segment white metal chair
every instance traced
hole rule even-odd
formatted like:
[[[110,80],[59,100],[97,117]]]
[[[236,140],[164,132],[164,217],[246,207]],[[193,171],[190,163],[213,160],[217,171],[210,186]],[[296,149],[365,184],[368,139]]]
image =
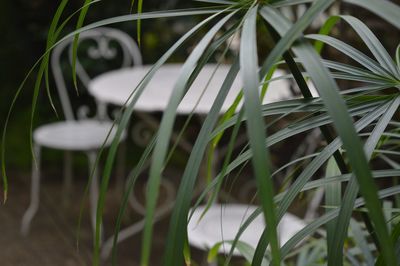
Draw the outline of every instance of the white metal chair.
[[[65,52],[69,57],[70,63],[72,56],[72,38],[59,44],[54,50],[51,57],[51,67],[66,121],[57,122],[41,126],[34,130],[33,136],[34,146],[34,151],[37,161],[37,166],[33,162],[32,172],[30,204],[22,219],[21,233],[26,236],[29,231],[31,222],[39,207],[40,181],[40,170],[41,148],[43,147],[61,150],[65,150],[65,163],[64,180],[65,184],[71,184],[72,180],[71,161],[71,152],[78,151],[86,153],[89,165],[89,173],[94,172],[90,187],[91,224],[95,229],[96,209],[98,197],[98,176],[95,167],[97,152],[104,145],[109,147],[115,135],[116,127],[112,128],[113,122],[107,118],[107,106],[103,103],[97,101],[97,115],[92,118],[87,117],[88,110],[87,106],[79,108],[74,112],[69,98],[65,79],[61,67],[61,59]],[[87,47],[87,58],[94,61],[101,60],[108,62],[122,61],[121,67],[129,67],[142,64],[141,54],[136,44],[128,34],[112,28],[97,28],[80,34],[79,41],[79,49]],[[90,76],[77,59],[76,68],[78,78],[87,89],[90,80]],[[125,133],[120,140],[125,139]],[[108,140],[104,143],[108,135]]]
[[[238,204],[214,204],[209,208],[202,218],[205,206],[198,206],[193,212],[193,214],[188,224],[188,240],[190,245],[202,250],[207,251],[219,242],[224,241],[221,248],[219,248],[218,253],[227,255],[230,251],[231,245],[225,242],[234,240],[241,226],[246,220],[258,207],[254,205]],[[309,204],[304,219],[302,219],[290,213],[285,213],[277,227],[279,242],[282,246],[292,237],[307,225],[311,221],[315,218],[316,213],[324,193],[324,189],[317,189]],[[239,240],[255,248],[265,227],[265,223],[263,215],[259,215],[244,231]],[[232,254],[236,256],[241,256],[241,253],[236,248]]]
[[[225,242],[234,240],[241,226],[246,220],[258,207],[254,205],[240,204],[229,204],[213,204],[203,216],[206,206],[200,206],[195,209],[191,209],[189,213],[193,213],[187,227],[189,244],[201,250],[207,251],[218,243],[223,241],[222,246],[217,252],[221,254],[228,254],[231,248],[230,244]],[[325,190],[321,188],[316,190],[308,205],[303,219],[290,213],[285,213],[278,225],[277,231],[280,245],[283,246],[286,242],[307,225],[310,221],[314,220]],[[239,239],[254,248],[256,248],[260,237],[265,227],[265,223],[263,215],[259,215],[245,230]],[[252,186],[256,187],[255,182],[251,182],[249,185],[242,188],[248,194]],[[305,143],[307,143],[318,138],[314,134],[310,134]],[[235,248],[232,255],[239,256],[243,255]]]
[[[188,239],[190,245],[202,250],[208,250],[221,241],[233,241],[240,227],[246,220],[257,208],[258,206],[242,204],[215,204],[201,217],[206,206],[200,206],[195,209],[191,218],[188,224]],[[282,218],[278,226],[278,235],[281,246],[286,242],[306,225],[306,222],[293,214],[287,213]],[[262,215],[259,215],[244,231],[239,240],[246,243],[255,248],[265,227],[265,223]],[[229,254],[231,245],[228,243],[223,243],[218,252],[222,254]],[[241,254],[236,248],[232,254],[239,257]]]
[[[206,206],[199,206],[195,209],[191,209],[189,213],[193,213],[187,227],[188,239],[190,245],[204,251],[208,251],[218,243],[223,242],[218,251],[219,254],[229,254],[231,246],[228,242],[234,240],[241,226],[247,219],[258,207],[254,205],[226,203],[228,204],[220,204],[216,203],[211,206],[204,215]],[[282,246],[291,238],[308,224],[308,222],[314,219],[318,208],[324,193],[323,189],[318,189],[309,204],[305,213],[304,220],[290,213],[285,213],[278,225],[277,231],[280,245]],[[259,215],[245,230],[241,235],[239,240],[249,245],[255,249],[258,243],[260,237],[265,227],[265,223],[263,215]],[[233,256],[242,256],[238,249],[234,249]],[[242,188],[248,192],[250,187]],[[216,265],[212,261],[210,265]],[[255,186],[255,182],[250,184]]]

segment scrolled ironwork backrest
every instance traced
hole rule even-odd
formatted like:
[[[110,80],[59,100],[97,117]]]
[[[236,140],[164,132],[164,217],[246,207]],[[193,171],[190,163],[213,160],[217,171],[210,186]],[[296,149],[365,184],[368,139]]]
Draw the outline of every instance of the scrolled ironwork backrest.
[[[143,64],[139,48],[129,35],[119,30],[111,28],[101,27],[84,32],[79,35],[79,40],[78,49],[81,43],[88,40],[92,41],[94,45],[89,46],[87,49],[87,57],[93,60],[103,59],[108,60],[113,59],[120,55],[122,56],[121,61],[121,68],[136,66]],[[66,120],[75,120],[75,117],[67,89],[65,78],[61,66],[61,59],[62,53],[68,49],[70,64],[72,61],[72,49],[73,37],[64,41],[54,48],[51,57],[51,67],[60,99],[64,115]],[[84,86],[87,88],[91,78],[88,73],[84,68],[77,57],[76,64],[76,72],[77,76]],[[119,47],[111,46],[110,43],[117,43]],[[82,113],[84,109],[77,112]]]

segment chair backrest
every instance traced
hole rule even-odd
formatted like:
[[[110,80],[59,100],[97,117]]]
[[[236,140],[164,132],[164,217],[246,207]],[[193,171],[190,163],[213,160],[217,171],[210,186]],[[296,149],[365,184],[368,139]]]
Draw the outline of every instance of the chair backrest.
[[[87,58],[94,61],[99,60],[115,60],[117,57],[121,63],[118,67],[122,68],[135,66],[143,64],[139,48],[129,35],[117,29],[103,27],[99,27],[82,33],[79,36],[78,50],[80,55],[81,54],[84,42],[88,44],[83,48],[87,48],[86,53]],[[76,118],[70,100],[64,75],[62,70],[61,63],[62,54],[66,51],[71,65],[72,59],[72,51],[73,37],[64,41],[54,48],[51,58],[51,67],[60,99],[64,115],[66,120],[75,120]],[[78,58],[76,60],[76,75],[86,88],[90,82],[91,79],[88,73],[84,68]]]

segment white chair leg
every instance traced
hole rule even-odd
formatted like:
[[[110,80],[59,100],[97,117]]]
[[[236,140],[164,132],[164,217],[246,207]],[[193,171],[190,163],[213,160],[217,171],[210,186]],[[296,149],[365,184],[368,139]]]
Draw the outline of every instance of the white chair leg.
[[[73,165],[72,151],[65,151],[64,156],[64,174],[63,179],[64,177],[63,184],[63,202],[64,206],[68,206],[70,202],[71,191],[73,175],[72,163]]]
[[[119,231],[118,234],[117,244],[129,238],[143,230],[145,224],[145,220],[143,219]],[[101,257],[104,261],[105,260],[111,255],[112,250],[114,241],[114,236],[116,235],[113,235],[104,242],[101,249]]]
[[[89,173],[93,174],[90,186],[90,206],[91,220],[93,232],[93,236],[95,236],[96,224],[96,220],[97,206],[99,195],[98,173],[98,170],[96,166],[96,162],[97,154],[96,152],[88,152],[87,154],[89,162]],[[103,228],[101,224],[100,231],[100,242],[104,241],[103,240]],[[94,168],[94,173],[93,171]]]
[[[27,210],[26,210],[22,219],[21,228],[21,235],[26,236],[29,232],[31,222],[38,209],[39,205],[40,197],[40,171],[41,155],[41,151],[40,153],[41,147],[38,145],[34,145],[34,152],[36,160],[36,165],[34,160],[32,163],[32,168],[31,185],[30,204]]]
[[[156,210],[154,219],[153,224],[159,221],[168,213],[170,213],[175,203],[172,198],[175,193],[174,187],[173,187],[172,183],[163,183],[167,191],[167,198],[163,206]],[[138,221],[131,225],[119,231],[118,234],[117,244],[142,231],[145,225],[145,219],[141,219],[143,220]],[[101,257],[104,261],[110,256],[112,251],[114,238],[114,235],[110,237],[103,243],[101,251]],[[140,207],[136,209],[140,213],[143,207],[144,206],[135,205]],[[133,197],[131,197],[130,201],[136,199]],[[166,180],[168,179],[163,179]]]

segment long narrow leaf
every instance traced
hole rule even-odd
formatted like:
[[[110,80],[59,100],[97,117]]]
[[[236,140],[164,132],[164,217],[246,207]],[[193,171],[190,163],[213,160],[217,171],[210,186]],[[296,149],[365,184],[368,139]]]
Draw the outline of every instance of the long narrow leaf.
[[[342,193],[341,192],[341,182],[333,183],[325,186],[325,205],[331,208],[337,208],[340,206]],[[332,157],[328,162],[325,177],[329,179],[330,177],[338,175],[340,171]],[[335,230],[335,221],[331,221],[326,224],[328,249],[328,255],[330,252],[330,247],[329,243],[334,240]]]
[[[72,46],[72,73],[73,83],[77,93],[78,93],[77,82],[76,70],[77,54],[78,45],[79,37],[79,33],[77,33],[74,37],[73,43]],[[76,26],[77,31],[78,30],[82,27],[87,13],[89,9],[89,4],[90,4],[92,0],[85,0],[84,5],[82,6],[86,6],[81,10]]]
[[[382,18],[383,19],[389,22],[398,28],[400,28],[400,22],[398,18],[400,13],[400,7],[396,4],[388,0],[343,0],[344,2],[356,5],[364,8],[376,14]]]
[[[241,40],[240,61],[243,79],[244,95],[244,105],[245,115],[252,118],[247,120],[247,133],[249,137],[250,147],[253,153],[253,167],[257,182],[260,200],[262,205],[266,224],[270,232],[269,239],[271,245],[272,263],[277,266],[280,265],[280,256],[277,232],[277,223],[275,213],[275,207],[273,201],[274,193],[270,175],[269,154],[264,145],[265,136],[264,129],[264,122],[261,114],[259,90],[259,78],[257,72],[258,68],[257,49],[255,40],[256,30],[256,22],[258,5],[249,10],[247,18],[244,23],[242,33]]]
[[[47,38],[46,50],[48,50],[58,38],[57,29],[59,21],[68,1],[69,0],[63,0],[58,7],[58,8],[50,25]],[[49,83],[49,76],[48,65],[50,54],[47,54],[44,60],[46,62],[45,75],[45,79],[46,89],[49,101],[55,113],[57,114],[57,112],[52,99]]]

